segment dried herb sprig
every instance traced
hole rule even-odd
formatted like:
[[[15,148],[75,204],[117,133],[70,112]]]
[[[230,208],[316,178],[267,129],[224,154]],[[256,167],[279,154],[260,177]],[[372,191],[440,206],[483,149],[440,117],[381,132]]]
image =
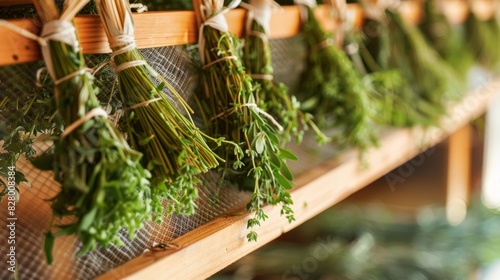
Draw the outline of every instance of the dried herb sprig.
[[[130,145],[144,154],[143,163],[153,174],[152,184],[155,213],[161,214],[161,202],[156,197],[163,197],[172,202],[167,204],[167,213],[193,214],[196,206],[195,201],[198,197],[196,185],[200,180],[195,176],[219,165],[217,156],[206,143],[203,135],[195,125],[190,116],[191,110],[183,99],[170,84],[152,69],[141,55],[135,46],[133,34],[134,28],[128,1],[96,0],[96,5],[113,52],[112,59],[118,79],[118,86],[121,100],[125,107],[124,130],[126,128]],[[164,86],[168,89],[168,98],[163,91]],[[155,82],[154,77],[162,81],[158,86]],[[219,146],[220,140],[211,139]],[[175,107],[173,102],[179,104],[179,109]],[[188,116],[183,115],[180,110],[184,111]]]
[[[203,91],[194,96],[209,135],[217,138],[222,136],[236,145],[226,143],[219,147],[213,147],[217,154],[227,162],[219,168],[223,178],[221,183],[228,183],[242,190],[253,192],[247,207],[248,211],[255,212],[255,216],[248,221],[248,226],[251,230],[247,236],[248,240],[257,240],[257,234],[252,229],[267,218],[262,208],[265,203],[282,205],[281,212],[290,222],[294,220],[291,197],[287,190],[292,188],[292,182],[293,177],[286,163],[286,159],[296,159],[295,155],[280,147],[281,141],[275,127],[282,127],[268,114],[258,107],[251,77],[245,73],[238,51],[241,46],[241,41],[236,37],[228,32],[224,16],[223,1],[219,0],[204,0],[201,6],[200,16],[202,20],[200,44],[200,57],[203,68]],[[232,2],[232,6],[237,5],[239,1]]]
[[[57,123],[57,119],[52,117],[55,112],[54,95],[44,88],[34,87],[29,89],[12,88],[0,89],[0,91],[6,90],[3,99],[0,100],[0,142],[2,146],[0,153],[0,177],[6,178],[10,167],[14,166],[23,155],[27,160],[32,161],[36,159],[36,151],[33,144],[42,136],[51,135],[57,133],[56,127],[61,127]],[[10,84],[18,83],[22,84],[26,82],[18,78],[14,73],[15,69],[20,69],[16,66],[4,66],[0,71],[0,77],[8,77],[13,80]],[[16,190],[19,196],[19,184],[23,183],[28,186],[31,186],[22,171],[18,169],[15,176]],[[8,191],[6,183],[0,178],[0,201]]]
[[[64,131],[60,136],[54,138],[55,153],[54,158],[55,179],[61,183],[61,189],[50,201],[54,216],[49,229],[45,236],[45,252],[48,263],[52,263],[52,249],[55,237],[63,235],[77,235],[84,244],[78,252],[80,256],[91,250],[96,249],[97,245],[123,244],[117,234],[122,228],[126,229],[132,239],[136,230],[141,228],[144,222],[151,219],[150,173],[140,165],[141,154],[131,149],[124,138],[110,122],[105,111],[101,109],[96,95],[98,90],[93,84],[93,78],[85,66],[82,52],[78,42],[73,24],[70,22],[78,11],[88,1],[66,0],[61,16],[48,0],[41,3],[42,15],[45,21],[41,40],[43,57],[55,85],[54,95],[57,111],[64,124]],[[57,217],[66,217],[61,221],[56,223]],[[54,226],[59,229],[54,233]]]
[[[320,127],[334,129],[333,142],[343,147],[350,146],[358,147],[362,152],[377,143],[377,137],[373,126],[375,112],[374,108],[370,102],[369,93],[359,74],[346,54],[335,45],[332,34],[323,30],[314,13],[315,5],[301,5],[304,11],[306,19],[303,23],[303,34],[307,50],[306,66],[301,78],[301,89],[299,99],[302,103],[302,110],[310,113],[317,117]]]
[[[295,96],[291,96],[286,85],[274,80],[270,41],[268,39],[270,16],[273,7],[275,8],[277,4],[270,0],[251,0],[249,5],[245,5],[249,9],[247,17],[246,35],[244,47],[244,65],[248,74],[251,76],[256,84],[257,92],[257,98],[259,107],[272,115],[279,123],[284,124],[283,141],[283,145],[290,141],[293,136],[298,144],[301,142],[305,130],[311,127],[314,131],[317,137],[317,142],[323,144],[331,140],[327,136],[323,134],[313,121],[313,115],[300,111],[300,104]]]

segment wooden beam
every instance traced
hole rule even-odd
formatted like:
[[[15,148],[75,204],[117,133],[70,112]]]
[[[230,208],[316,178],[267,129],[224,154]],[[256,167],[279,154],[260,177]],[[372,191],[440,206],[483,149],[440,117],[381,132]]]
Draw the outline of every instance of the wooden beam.
[[[135,23],[135,37],[139,48],[145,48],[188,44],[197,42],[198,36],[195,13],[191,11],[170,11],[166,12],[150,12],[133,15]],[[35,41],[27,39],[5,28],[0,27],[0,33],[8,39],[0,41],[0,66],[20,63],[33,62],[41,59],[38,45]],[[85,15],[75,17],[75,23],[82,48],[85,54],[110,53],[109,46],[98,16],[94,15]],[[298,6],[284,6],[284,12],[274,12],[271,21],[271,34],[268,36],[272,39],[291,37],[300,33],[300,14]],[[246,10],[236,9],[226,14],[230,31],[240,36],[243,35]],[[21,19],[19,20],[10,20],[10,22],[39,35],[42,24],[36,19]],[[316,12],[321,18],[323,25],[330,29],[335,26],[330,23],[334,20],[325,16],[327,12],[324,6],[320,6]],[[355,14],[356,22],[361,23],[362,11],[358,5],[349,5],[350,12]]]
[[[258,242],[250,242],[246,241],[246,222],[252,216],[248,214],[220,217],[174,240],[170,249],[146,253],[115,269],[99,277],[100,280],[119,279],[205,279],[233,262],[266,244],[285,232],[289,231],[352,194],[418,154],[428,147],[434,145],[468,124],[470,120],[476,118],[484,113],[490,100],[499,94],[500,82],[490,84],[479,91],[474,91],[461,102],[450,107],[448,117],[441,120],[441,128],[430,128],[396,129],[382,137],[380,147],[369,152],[366,156],[367,168],[363,168],[354,151],[341,161],[330,161],[319,167],[313,169],[296,179],[297,187],[290,192],[294,203],[296,221],[290,224],[280,214],[280,207],[265,206],[264,210],[269,217],[258,230]]]

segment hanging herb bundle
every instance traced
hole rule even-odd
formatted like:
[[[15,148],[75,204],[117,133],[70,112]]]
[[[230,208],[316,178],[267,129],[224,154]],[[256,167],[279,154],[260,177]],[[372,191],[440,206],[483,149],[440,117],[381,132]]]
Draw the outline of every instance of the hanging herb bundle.
[[[405,23],[398,12],[387,9],[386,14],[389,20],[388,31],[391,37],[391,42],[394,42],[394,48],[389,59],[389,65],[400,68],[404,77],[407,77],[414,90],[419,96],[437,106],[442,106],[446,100],[455,100],[463,96],[465,87],[464,81],[461,81],[452,67],[448,64],[432,49],[416,26],[412,26]]]
[[[222,178],[221,182],[228,183],[242,190],[253,192],[246,208],[251,212],[255,211],[255,216],[247,222],[250,230],[268,217],[261,208],[265,203],[282,205],[282,213],[290,222],[294,219],[291,207],[292,201],[288,189],[292,188],[292,174],[287,166],[286,159],[296,159],[295,155],[284,149],[280,148],[281,141],[275,127],[281,130],[281,126],[268,114],[258,107],[251,77],[245,73],[238,51],[241,43],[238,38],[229,33],[227,23],[223,15],[226,11],[237,6],[240,1],[233,1],[228,8],[223,8],[223,0],[203,0],[196,8],[201,20],[200,40],[199,44],[200,58],[203,69],[203,91],[195,97],[208,134],[214,137],[223,137],[235,144],[224,143],[221,147],[213,147],[216,153],[225,160],[225,164],[221,167]],[[257,234],[252,229],[246,237],[250,240],[256,240]]]
[[[472,51],[474,57],[479,64],[493,71],[498,71],[500,66],[500,53],[498,49],[498,44],[500,36],[500,26],[499,19],[494,14],[495,9],[492,2],[492,8],[487,12],[491,12],[491,14],[483,14],[481,9],[475,6],[475,1],[468,1],[471,8],[471,12],[465,24],[467,43],[468,48]],[[482,3],[476,3],[478,6]]]
[[[419,111],[415,105],[418,100],[400,71],[396,69],[382,69],[365,44],[367,37],[363,31],[352,25],[346,34],[344,42],[344,49],[351,59],[356,70],[363,77],[363,81],[366,85],[369,91],[370,101],[376,112],[374,119],[377,123],[384,125],[399,126],[412,126],[418,124],[431,124],[425,114]],[[387,38],[381,34],[381,52],[389,47]],[[371,28],[375,26],[381,27],[377,22],[370,22],[365,28],[371,32]]]
[[[459,74],[461,79],[465,79],[467,72],[474,62],[474,59],[471,52],[467,47],[467,42],[464,25],[458,23],[452,24],[443,12],[447,7],[444,1],[433,0],[424,2],[424,9],[425,19],[419,26],[426,39],[441,57],[455,69]]]
[[[397,70],[403,79],[400,95],[404,103],[414,107],[412,114],[407,116],[405,124],[412,125],[416,124],[429,125],[436,125],[438,120],[445,112],[444,104],[448,101],[460,99],[465,92],[464,81],[459,80],[459,75],[431,48],[417,27],[404,22],[394,6],[374,6],[368,1],[362,1],[368,14],[372,20],[367,23],[371,32],[366,32],[369,41],[367,48],[382,70]]]
[[[195,210],[195,201],[198,196],[196,185],[199,181],[197,175],[202,172],[206,172],[219,164],[216,154],[212,152],[200,130],[196,127],[189,115],[192,111],[183,99],[170,84],[152,69],[140,54],[135,45],[133,34],[134,30],[133,21],[128,2],[124,0],[96,0],[96,5],[113,52],[112,56],[112,62],[118,78],[118,87],[121,100],[125,107],[125,114],[123,126],[127,131],[129,141],[132,146],[144,154],[142,162],[153,174],[152,184],[155,213],[161,214],[161,202],[157,197],[163,197],[171,201],[167,205],[167,214],[174,212],[181,214],[193,214]],[[169,99],[170,96],[189,116],[184,116]],[[169,97],[162,91],[165,86],[168,90]],[[155,84],[154,77],[161,81],[160,85]]]
[[[247,72],[255,82],[257,90],[257,98],[259,107],[272,115],[280,123],[285,125],[283,134],[283,146],[295,136],[297,144],[301,142],[305,130],[311,127],[316,134],[318,143],[323,144],[329,140],[319,129],[313,121],[313,115],[300,111],[300,104],[294,96],[290,96],[287,88],[285,84],[274,81],[271,53],[271,47],[268,38],[271,12],[273,7],[279,7],[273,0],[250,0],[249,5],[244,5],[248,9],[245,44],[244,45],[244,64]]]
[[[94,250],[98,244],[105,246],[112,244],[123,244],[117,234],[123,228],[127,230],[132,239],[135,231],[142,227],[144,221],[151,219],[151,202],[149,181],[150,173],[140,165],[141,154],[131,149],[123,137],[110,122],[105,111],[99,107],[99,102],[96,96],[98,89],[94,87],[92,74],[86,69],[73,24],[70,22],[78,11],[87,1],[66,0],[61,16],[53,4],[49,0],[40,2],[42,16],[45,21],[42,32],[42,38],[37,39],[41,42],[43,57],[50,75],[54,82],[55,88],[54,95],[57,111],[64,125],[64,130],[59,137],[54,137],[54,159],[55,179],[62,184],[57,195],[50,200],[54,216],[45,237],[45,252],[48,263],[52,263],[52,249],[55,237],[63,235],[77,235],[83,244],[77,255],[81,256],[90,250]],[[57,223],[59,217],[66,218]],[[55,226],[58,230],[53,232]]]
[[[307,50],[306,65],[301,77],[301,94],[299,98],[302,103],[301,109],[317,117],[321,128],[334,128],[336,133],[332,137],[335,143],[341,146],[355,146],[362,152],[377,143],[377,138],[373,127],[374,109],[369,99],[369,93],[359,74],[346,54],[336,46],[331,34],[323,30],[314,13],[316,1],[296,1],[303,8],[306,19],[303,23],[303,34]]]

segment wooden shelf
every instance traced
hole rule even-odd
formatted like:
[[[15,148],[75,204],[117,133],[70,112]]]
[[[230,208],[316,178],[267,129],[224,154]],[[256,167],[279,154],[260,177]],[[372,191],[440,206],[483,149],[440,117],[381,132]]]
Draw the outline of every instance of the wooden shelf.
[[[366,158],[369,168],[363,168],[354,150],[348,153],[340,160],[327,161],[322,165],[296,178],[296,187],[291,193],[294,203],[296,221],[290,224],[280,214],[280,207],[266,206],[265,211],[270,217],[258,230],[258,242],[248,242],[245,237],[247,232],[246,223],[252,214],[246,214],[220,217],[174,240],[170,249],[146,253],[115,269],[99,277],[100,280],[117,279],[152,279],[160,276],[165,279],[205,279],[240,258],[259,248],[284,233],[289,231],[374,181],[429,147],[434,145],[465,126],[472,120],[485,113],[487,106],[494,96],[498,95],[500,90],[500,82],[496,81],[488,84],[480,89],[472,92],[461,102],[449,107],[449,115],[441,120],[441,128],[435,127],[426,129],[420,128],[391,130],[382,137],[380,147],[369,151]]]

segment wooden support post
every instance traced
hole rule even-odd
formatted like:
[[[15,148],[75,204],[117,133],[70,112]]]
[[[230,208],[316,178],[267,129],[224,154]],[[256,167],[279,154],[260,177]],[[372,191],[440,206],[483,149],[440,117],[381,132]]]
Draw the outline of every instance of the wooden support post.
[[[470,192],[471,146],[471,128],[469,123],[449,137],[448,146],[447,186],[446,205],[447,218],[450,224],[456,225],[462,222],[466,215],[467,208]]]

